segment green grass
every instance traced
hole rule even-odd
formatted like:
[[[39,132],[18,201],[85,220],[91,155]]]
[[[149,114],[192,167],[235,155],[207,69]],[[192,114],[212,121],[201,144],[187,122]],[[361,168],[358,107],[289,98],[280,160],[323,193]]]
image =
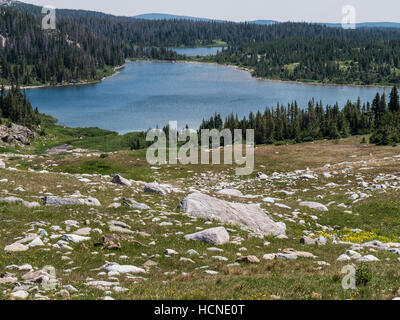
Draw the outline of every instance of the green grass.
[[[1,170],[1,177],[9,180],[8,184],[0,183],[0,190],[6,189],[27,201],[41,201],[37,198],[47,192],[61,196],[72,195],[77,189],[84,195],[92,195],[101,201],[102,207],[92,209],[84,206],[28,209],[20,205],[0,205],[0,274],[8,265],[29,263],[38,269],[50,264],[55,267],[61,285],[71,284],[79,290],[79,294],[72,294],[71,298],[77,300],[102,299],[106,294],[118,299],[242,299],[257,300],[290,299],[391,299],[398,295],[400,272],[396,255],[390,252],[362,250],[363,254],[374,254],[381,262],[368,264],[371,280],[354,291],[341,289],[342,268],[348,262],[336,262],[337,257],[350,248],[346,245],[302,246],[299,242],[304,230],[321,231],[317,224],[332,226],[336,235],[341,235],[345,228],[356,228],[398,241],[400,225],[400,203],[397,192],[388,190],[384,193],[373,193],[373,197],[353,205],[344,192],[357,189],[356,173],[361,173],[368,182],[379,174],[398,171],[398,163],[384,158],[400,153],[400,148],[360,145],[360,136],[334,142],[326,141],[284,146],[259,146],[256,150],[255,172],[262,171],[269,175],[275,171],[286,172],[309,167],[320,173],[320,168],[327,163],[333,164],[347,161],[376,160],[368,164],[372,170],[358,171],[360,164],[353,164],[353,169],[346,175],[340,174],[330,179],[321,178],[317,181],[297,180],[289,185],[296,192],[292,197],[274,193],[289,186],[281,182],[246,181],[249,177],[235,178],[232,166],[165,165],[154,171],[145,159],[146,150],[110,152],[106,158],[94,154],[78,158],[68,153],[55,156],[37,157],[30,161],[20,156],[5,160],[7,165],[21,169],[42,168],[53,172],[40,174],[34,172]],[[232,236],[239,235],[244,239],[240,246],[229,244],[222,245],[223,253],[212,253],[207,250],[212,245],[184,240],[183,235],[218,225],[215,221],[208,225],[203,219],[194,220],[175,209],[190,188],[213,190],[217,182],[243,181],[240,190],[245,194],[281,197],[280,202],[290,206],[292,211],[261,203],[262,208],[276,220],[286,222],[288,239],[278,239],[271,237],[261,239],[249,237],[247,232],[235,226]],[[125,221],[132,230],[147,232],[151,237],[145,237],[135,234],[121,242],[121,250],[103,250],[93,245],[101,240],[101,235],[92,232],[90,241],[72,245],[71,264],[60,259],[66,251],[52,248],[48,251],[38,248],[21,253],[6,254],[2,249],[30,230],[28,223],[39,220],[50,224],[45,229],[51,234],[50,225],[65,227],[64,220],[75,219],[83,228],[85,220],[89,220],[89,227],[101,229],[104,234],[109,233],[107,222],[111,220]],[[104,294],[104,291],[84,286],[87,278],[108,281],[108,277],[98,275],[98,268],[108,260],[140,267],[149,259],[158,262],[144,276],[147,280],[133,280],[123,276],[118,277],[121,286],[130,290],[123,293]],[[126,177],[136,180],[165,182],[185,190],[185,194],[173,193],[166,197],[144,193],[141,184],[130,188],[107,184],[111,179],[98,176],[90,176],[91,184],[80,182],[75,176],[56,174],[60,172],[100,174],[122,173]],[[264,254],[277,252],[286,248],[312,252],[318,259],[279,260],[265,261],[261,259]],[[125,208],[114,209],[106,208],[117,199],[126,197],[148,204],[152,210],[139,212]],[[318,195],[323,195],[322,203],[335,202],[328,212],[319,212],[299,207],[298,200],[315,200]],[[229,269],[226,264],[235,262],[239,247],[247,247],[245,254],[255,255],[262,260],[259,264],[245,264]],[[63,134],[57,143],[85,134],[84,141],[97,134],[95,130],[79,131],[56,128]],[[297,207],[301,210],[305,225],[286,220]],[[5,285],[0,288],[0,299],[8,299],[12,287]],[[352,214],[347,214],[336,205],[342,202],[351,206]],[[168,248],[178,251],[179,256],[165,257],[163,253]],[[205,275],[202,265],[219,272],[216,276]],[[345,187],[318,189],[332,181]],[[204,258],[185,255],[190,248],[198,251]],[[43,293],[53,299],[61,299],[56,290]],[[225,256],[230,261],[221,263],[211,257],[215,255]],[[194,259],[195,264],[178,261],[181,256]],[[173,221],[173,226],[160,227],[159,223],[164,220]],[[230,199],[239,202],[261,202],[257,199]],[[319,267],[316,261],[327,261],[331,266]],[[17,186],[22,186],[26,192],[14,191]],[[68,274],[62,270],[80,267]],[[20,277],[24,272],[11,271]],[[268,246],[263,246],[266,240],[272,243]],[[123,261],[119,256],[129,256]],[[153,221],[156,216],[162,220]],[[106,256],[112,252],[116,256]],[[318,220],[311,219],[314,214]],[[132,240],[138,240],[143,246]]]

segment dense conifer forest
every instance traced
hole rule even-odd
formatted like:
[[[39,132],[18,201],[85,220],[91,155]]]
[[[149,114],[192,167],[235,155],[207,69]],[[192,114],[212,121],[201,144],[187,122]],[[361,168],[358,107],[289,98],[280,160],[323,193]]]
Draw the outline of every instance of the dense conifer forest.
[[[274,108],[266,108],[264,112],[250,113],[248,117],[239,120],[237,115],[231,114],[223,121],[221,115],[216,114],[207,120],[203,120],[200,129],[228,129],[232,130],[237,129],[255,129],[255,144],[266,144],[297,143],[325,139],[338,139],[347,137],[351,135],[363,135],[373,133],[370,139],[371,143],[382,145],[394,145],[400,142],[400,106],[397,86],[392,88],[388,103],[386,96],[377,94],[372,103],[361,104],[360,99],[355,103],[348,101],[342,109],[338,104],[324,106],[322,102],[311,100],[306,108],[300,108],[295,100],[287,106],[278,105]]]
[[[288,80],[315,81],[333,83],[386,84],[398,84],[400,72],[400,29],[365,29],[347,30],[306,23],[283,23],[266,26],[249,23],[244,23],[180,20],[143,20],[126,17],[118,17],[96,12],[76,10],[57,10],[56,30],[41,30],[42,17],[41,7],[16,2],[13,7],[0,7],[0,78],[5,84],[18,83],[22,85],[47,84],[62,84],[83,81],[98,80],[113,73],[113,67],[124,64],[126,58],[143,58],[169,60],[176,60],[184,58],[164,48],[183,46],[189,47],[211,45],[217,43],[226,43],[229,47],[211,60],[218,62],[240,65],[253,69],[255,76]]]

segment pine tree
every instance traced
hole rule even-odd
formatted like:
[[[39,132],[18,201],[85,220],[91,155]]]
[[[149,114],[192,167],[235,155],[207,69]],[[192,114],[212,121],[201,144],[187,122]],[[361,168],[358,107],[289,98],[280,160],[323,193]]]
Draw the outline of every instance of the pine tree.
[[[396,86],[394,86],[390,94],[390,100],[388,106],[390,111],[394,113],[400,111],[400,104],[398,90]]]

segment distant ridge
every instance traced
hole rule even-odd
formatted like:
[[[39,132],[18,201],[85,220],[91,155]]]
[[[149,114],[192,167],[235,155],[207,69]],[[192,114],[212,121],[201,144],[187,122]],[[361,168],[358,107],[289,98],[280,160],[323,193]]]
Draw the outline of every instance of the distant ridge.
[[[136,19],[153,20],[181,20],[204,21],[212,21],[223,22],[226,20],[221,20],[206,18],[187,16],[169,14],[157,13],[151,13],[147,14],[142,14],[131,17]],[[390,22],[368,22],[364,23],[355,24],[357,28],[400,28],[400,23]],[[274,20],[255,20],[251,21],[247,21],[247,23],[252,23],[260,25],[272,25],[281,22]],[[340,23],[326,23],[323,22],[314,24],[325,25],[328,27],[340,28],[343,25]]]
[[[185,16],[168,14],[156,13],[150,13],[148,14],[143,14],[134,16],[132,17],[136,19],[153,20],[182,20],[203,21],[214,21],[223,22],[223,20],[218,20],[206,18],[197,17]]]
[[[273,20],[255,20],[253,21],[249,21],[249,23],[252,23],[262,25],[270,25],[275,24],[280,22]]]

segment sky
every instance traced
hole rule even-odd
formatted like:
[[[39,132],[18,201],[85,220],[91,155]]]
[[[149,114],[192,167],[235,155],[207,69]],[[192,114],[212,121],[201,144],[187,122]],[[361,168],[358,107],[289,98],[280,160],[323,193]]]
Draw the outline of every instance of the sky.
[[[356,10],[356,22],[400,22],[400,0],[394,0],[278,0],[162,0],[47,0],[21,0],[25,2],[37,5],[51,5],[58,8],[81,9],[99,11],[116,15],[131,16],[147,13],[164,13],[199,17],[235,21],[267,20],[321,22],[341,22],[343,17],[342,8],[346,5],[352,5]]]

